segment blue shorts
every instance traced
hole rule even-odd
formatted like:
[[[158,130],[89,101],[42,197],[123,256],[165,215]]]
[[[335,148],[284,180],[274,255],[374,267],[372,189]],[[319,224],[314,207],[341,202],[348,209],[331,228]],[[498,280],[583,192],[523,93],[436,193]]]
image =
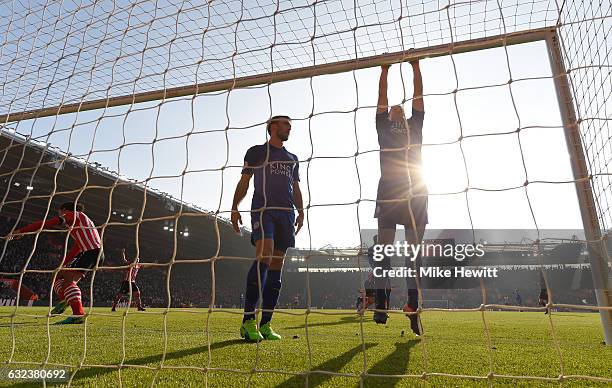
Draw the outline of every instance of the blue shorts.
[[[284,252],[289,248],[295,246],[295,215],[293,211],[281,210],[265,210],[262,215],[262,211],[251,212],[251,224],[252,228],[251,241],[254,246],[255,242],[262,239],[274,239],[274,249]],[[262,235],[262,228],[263,230],[263,238]]]

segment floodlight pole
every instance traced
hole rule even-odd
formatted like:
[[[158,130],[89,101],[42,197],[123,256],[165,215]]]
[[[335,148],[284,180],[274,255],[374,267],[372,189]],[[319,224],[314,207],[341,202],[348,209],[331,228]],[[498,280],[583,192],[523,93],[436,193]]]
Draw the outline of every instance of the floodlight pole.
[[[598,305],[606,345],[612,345],[612,295],[610,291],[612,283],[609,273],[607,259],[607,245],[603,239],[591,184],[591,180],[580,135],[580,129],[574,105],[571,89],[560,46],[559,36],[555,33],[550,35],[546,40],[549,58],[553,74],[553,78],[567,145],[570,156],[570,161],[584,229],[588,248],[593,284]]]

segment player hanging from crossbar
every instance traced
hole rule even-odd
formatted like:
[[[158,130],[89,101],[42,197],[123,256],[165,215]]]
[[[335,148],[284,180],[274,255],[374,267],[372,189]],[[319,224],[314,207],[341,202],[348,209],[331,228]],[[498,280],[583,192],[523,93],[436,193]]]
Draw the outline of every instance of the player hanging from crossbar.
[[[251,240],[256,248],[256,259],[247,273],[243,322],[240,330],[241,336],[248,341],[277,340],[282,338],[272,328],[270,322],[279,297],[281,286],[281,274],[285,252],[289,248],[295,246],[295,235],[302,226],[304,217],[302,196],[299,184],[299,167],[298,158],[284,148],[283,143],[288,140],[291,130],[291,119],[287,116],[274,116],[267,123],[269,142],[249,148],[245,156],[242,174],[235,191],[232,208],[231,221],[236,232],[240,233],[241,216],[238,210],[238,206],[248,191],[250,180],[254,176],[254,191],[251,208],[251,219],[252,229]],[[258,331],[254,312],[261,293],[263,311]],[[298,214],[297,219],[293,208],[297,208]]]
[[[376,116],[376,127],[380,149],[380,161],[381,175],[378,186],[375,216],[378,221],[378,244],[393,244],[395,239],[396,225],[404,225],[406,243],[420,245],[428,219],[427,209],[428,193],[421,171],[422,167],[421,150],[424,113],[423,88],[422,78],[418,61],[412,61],[414,92],[412,102],[412,115],[408,120],[401,105],[392,106],[389,110],[387,91],[389,65],[383,65],[379,82],[379,92]],[[386,323],[388,315],[384,310],[388,310],[391,290],[388,278],[377,278],[376,309],[374,320],[378,323]],[[408,296],[404,311],[410,313],[417,311],[418,305],[418,294],[415,278],[406,278],[407,282]],[[420,336],[417,314],[408,314],[413,332]],[[386,256],[380,264],[387,269],[391,267],[390,258]],[[406,265],[411,267],[420,261],[420,255],[415,262],[406,261]]]
[[[125,269],[124,276],[119,292],[115,296],[112,305],[111,311],[115,311],[118,304],[124,296],[124,295],[132,293],[132,296],[138,311],[145,311],[146,309],[142,306],[140,290],[136,282],[137,275],[142,266],[139,263],[139,257],[135,257],[134,261],[131,263],[126,259],[125,248],[122,248],[122,265],[130,265],[130,268]]]
[[[77,283],[85,277],[88,271],[104,260],[101,239],[95,225],[84,212],[84,208],[80,203],[68,202],[61,205],[58,211],[59,215],[46,221],[38,221],[17,230],[11,234],[9,238],[19,239],[26,233],[59,226],[68,228],[70,237],[76,242],[66,255],[62,264],[63,268],[71,268],[76,270],[61,270],[56,277],[53,288],[61,301],[51,310],[52,315],[62,314],[69,304],[72,309],[72,315],[57,324],[77,324],[84,323],[84,311],[81,298],[81,291]]]

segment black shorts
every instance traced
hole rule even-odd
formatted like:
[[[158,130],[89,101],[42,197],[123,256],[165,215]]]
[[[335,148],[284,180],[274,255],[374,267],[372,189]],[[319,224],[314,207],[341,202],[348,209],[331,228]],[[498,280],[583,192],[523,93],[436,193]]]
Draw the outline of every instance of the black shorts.
[[[414,197],[409,201],[405,201],[377,203],[374,217],[378,219],[378,228],[394,228],[398,225],[404,225],[405,229],[413,229],[413,216],[414,218],[414,225],[418,226],[425,226],[428,222],[428,200],[427,196]]]
[[[377,201],[374,217],[378,219],[378,228],[394,228],[398,225],[404,225],[405,229],[413,229],[413,225],[424,227],[428,222],[428,193],[426,187],[423,182],[414,181],[408,179],[385,179],[380,178],[377,191]]]
[[[125,280],[122,283],[120,290],[120,293],[124,294],[128,294],[130,291],[130,282]],[[132,293],[133,292],[139,292],[139,289],[136,283],[137,282],[131,282]]]
[[[104,255],[100,253],[100,248],[82,252],[78,255],[75,258],[70,264],[65,267],[69,268],[90,269],[95,267],[98,261],[98,257],[100,254],[100,263],[102,263],[104,259]],[[89,271],[81,271],[83,274]]]

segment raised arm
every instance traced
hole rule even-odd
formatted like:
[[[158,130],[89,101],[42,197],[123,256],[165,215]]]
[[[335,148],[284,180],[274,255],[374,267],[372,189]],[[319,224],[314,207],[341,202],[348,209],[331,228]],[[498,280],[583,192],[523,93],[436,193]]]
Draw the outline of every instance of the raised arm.
[[[47,222],[41,221],[35,222],[30,224],[15,231],[15,234],[27,233],[36,231],[50,227],[60,225],[64,223],[63,219],[59,217],[55,217],[45,221]]]
[[[423,86],[422,77],[418,60],[416,61],[410,62],[412,66],[413,70],[413,76],[414,90],[412,106],[416,111],[424,112],[423,90]]]
[[[383,113],[387,112],[388,107],[387,84],[388,72],[390,65],[381,65],[381,73],[379,83],[379,93],[377,107],[377,113]]]
[[[238,211],[238,207],[240,203],[246,195],[248,191],[250,180],[253,174],[243,173],[236,187],[233,200],[231,214],[231,220],[234,230],[238,233],[240,233],[240,225],[242,225],[242,221],[240,213]]]

